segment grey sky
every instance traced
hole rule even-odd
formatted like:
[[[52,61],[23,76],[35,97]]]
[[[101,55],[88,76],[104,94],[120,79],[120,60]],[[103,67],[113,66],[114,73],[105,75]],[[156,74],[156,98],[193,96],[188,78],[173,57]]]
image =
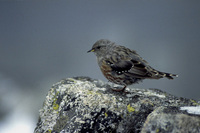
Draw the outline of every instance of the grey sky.
[[[15,98],[8,102],[23,100],[28,97],[33,98],[25,103],[35,105],[35,107],[26,105],[31,111],[36,114],[41,106],[45,96],[52,84],[64,78],[76,76],[86,76],[107,81],[102,75],[97,65],[96,59],[95,55],[86,53],[97,40],[105,38],[135,50],[145,59],[147,60],[152,67],[161,71],[179,74],[179,77],[174,80],[163,79],[159,80],[146,80],[142,83],[133,86],[140,88],[157,88],[177,96],[200,100],[199,81],[199,77],[200,73],[199,69],[200,63],[199,57],[200,39],[200,0],[166,0],[152,0],[150,1],[140,0],[120,1],[108,0],[94,1],[84,0],[69,1],[59,0],[57,1],[26,1],[0,2],[0,88],[0,96],[4,99],[11,95]],[[7,107],[10,109],[15,107]]]

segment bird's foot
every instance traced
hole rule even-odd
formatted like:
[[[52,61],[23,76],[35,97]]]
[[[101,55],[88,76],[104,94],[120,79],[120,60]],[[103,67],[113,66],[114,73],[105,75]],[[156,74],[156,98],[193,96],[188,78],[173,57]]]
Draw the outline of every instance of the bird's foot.
[[[118,92],[122,92],[127,93],[125,90],[126,86],[125,86],[121,89],[112,88],[112,90]]]

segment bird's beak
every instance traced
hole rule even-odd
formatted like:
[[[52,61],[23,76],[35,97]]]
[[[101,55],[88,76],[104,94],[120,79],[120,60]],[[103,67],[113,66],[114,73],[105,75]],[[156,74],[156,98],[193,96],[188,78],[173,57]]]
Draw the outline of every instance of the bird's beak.
[[[96,51],[94,49],[90,49],[92,50],[87,51],[87,53]]]

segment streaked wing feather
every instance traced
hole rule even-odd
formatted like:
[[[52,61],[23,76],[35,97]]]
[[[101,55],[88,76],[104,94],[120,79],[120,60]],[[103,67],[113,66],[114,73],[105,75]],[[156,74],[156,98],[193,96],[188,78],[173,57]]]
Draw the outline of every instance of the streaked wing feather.
[[[113,62],[110,62],[112,70],[116,72],[126,72],[126,73],[139,78],[143,78],[148,76],[148,71],[146,66],[148,66],[148,63],[142,58],[138,55],[136,51],[128,49],[124,47],[120,47],[120,49],[114,49],[118,52],[115,54],[119,56],[113,56],[112,54],[109,60]]]
[[[111,65],[111,67],[114,71],[118,71],[122,72],[123,71],[127,71],[131,69],[133,65],[134,64],[130,61],[122,61],[124,60],[117,62],[116,63]]]

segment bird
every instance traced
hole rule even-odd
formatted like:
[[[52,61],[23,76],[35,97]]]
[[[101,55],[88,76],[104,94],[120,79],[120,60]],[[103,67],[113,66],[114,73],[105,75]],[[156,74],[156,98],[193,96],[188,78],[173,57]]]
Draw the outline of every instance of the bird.
[[[144,60],[136,51],[117,44],[107,39],[101,39],[97,41],[96,41],[92,47],[93,48],[86,52],[94,52],[97,58],[97,61],[101,71],[105,77],[106,78],[111,82],[120,85],[125,86],[121,89],[113,89],[111,90],[118,91],[124,91],[128,85],[134,84],[139,82],[145,79],[158,79],[163,78],[174,79],[174,77],[178,77],[178,75],[159,71],[150,66],[147,61]]]

